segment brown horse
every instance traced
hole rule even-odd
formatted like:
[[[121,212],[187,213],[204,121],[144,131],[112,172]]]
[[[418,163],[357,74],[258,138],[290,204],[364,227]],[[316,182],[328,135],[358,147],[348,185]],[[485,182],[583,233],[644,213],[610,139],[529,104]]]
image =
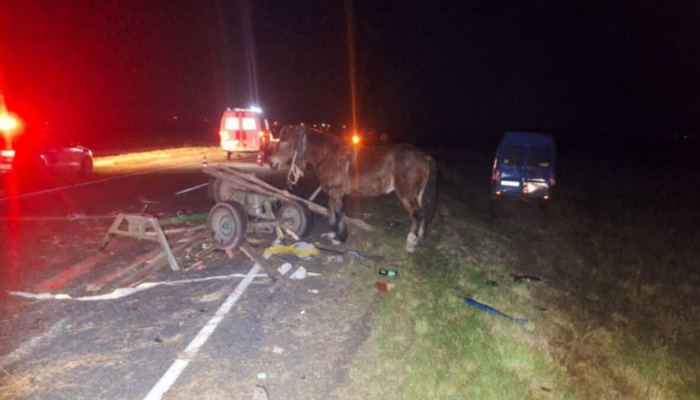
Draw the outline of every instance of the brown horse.
[[[411,145],[400,145],[388,148],[354,148],[332,135],[302,127],[287,126],[281,131],[280,140],[273,150],[269,158],[271,168],[276,171],[282,166],[292,163],[288,179],[293,185],[302,174],[307,163],[313,167],[323,190],[329,195],[330,225],[336,231],[326,234],[331,240],[344,242],[348,237],[343,201],[345,196],[361,197],[374,196],[395,192],[412,219],[412,225],[406,241],[406,251],[413,252],[425,234],[426,228],[434,216],[436,196],[436,166],[433,159]]]

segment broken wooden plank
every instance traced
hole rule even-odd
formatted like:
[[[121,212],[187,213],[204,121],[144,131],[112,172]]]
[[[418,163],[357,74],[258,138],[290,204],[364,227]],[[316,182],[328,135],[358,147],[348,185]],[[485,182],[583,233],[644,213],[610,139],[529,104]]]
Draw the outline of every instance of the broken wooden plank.
[[[48,291],[52,289],[60,288],[72,280],[84,274],[89,271],[102,261],[114,254],[128,247],[132,243],[126,242],[119,242],[112,246],[111,251],[102,251],[79,262],[69,267],[57,275],[39,284],[35,288],[35,292],[39,293]]]
[[[143,264],[151,260],[162,253],[162,249],[158,247],[139,256],[137,261],[128,266],[116,270],[104,276],[92,283],[87,285],[86,290],[89,292],[95,292],[100,290],[107,284],[123,276],[137,268]]]
[[[259,254],[247,243],[240,246],[241,251],[247,255],[248,257],[262,268],[263,268],[270,278],[274,281],[276,281],[282,277],[282,274],[275,268],[271,265],[269,261],[264,258]]]
[[[163,251],[160,251],[159,254],[150,260],[150,264],[145,267],[134,272],[121,280],[118,285],[120,287],[133,286],[161,268],[168,265],[168,261]],[[209,231],[201,233],[192,237],[190,241],[179,245],[172,249],[173,254],[177,254],[192,246],[196,245],[207,239],[209,236]]]

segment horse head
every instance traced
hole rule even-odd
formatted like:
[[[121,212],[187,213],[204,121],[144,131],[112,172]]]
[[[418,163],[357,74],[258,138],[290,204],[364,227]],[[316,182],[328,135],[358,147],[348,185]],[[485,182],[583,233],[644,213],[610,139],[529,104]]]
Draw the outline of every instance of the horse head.
[[[308,132],[308,128],[301,126],[288,126],[283,127],[280,133],[280,139],[274,148],[269,158],[269,164],[272,170],[277,171],[281,166],[290,165],[293,161],[295,165],[301,169],[303,169],[307,141],[306,136]]]

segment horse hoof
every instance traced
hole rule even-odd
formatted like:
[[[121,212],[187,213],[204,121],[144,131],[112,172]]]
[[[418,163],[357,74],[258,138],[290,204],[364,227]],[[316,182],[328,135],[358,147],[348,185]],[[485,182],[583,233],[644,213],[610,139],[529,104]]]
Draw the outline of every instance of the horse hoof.
[[[337,235],[336,232],[334,232],[330,231],[332,232],[327,232],[321,235],[321,238],[329,240],[333,240],[336,236]]]
[[[415,246],[411,246],[407,245],[405,247],[405,251],[409,253],[414,253],[415,251]]]
[[[342,245],[342,242],[338,240],[334,239],[331,239],[331,244],[336,245],[334,246],[338,246]]]

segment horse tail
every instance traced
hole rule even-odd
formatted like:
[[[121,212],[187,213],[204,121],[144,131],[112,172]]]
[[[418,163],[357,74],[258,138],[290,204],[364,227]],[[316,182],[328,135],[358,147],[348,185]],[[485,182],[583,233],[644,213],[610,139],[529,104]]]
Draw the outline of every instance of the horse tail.
[[[436,163],[432,157],[428,157],[429,169],[429,176],[425,187],[424,188],[421,201],[426,225],[428,224],[433,220],[436,208],[437,192],[437,167]]]

